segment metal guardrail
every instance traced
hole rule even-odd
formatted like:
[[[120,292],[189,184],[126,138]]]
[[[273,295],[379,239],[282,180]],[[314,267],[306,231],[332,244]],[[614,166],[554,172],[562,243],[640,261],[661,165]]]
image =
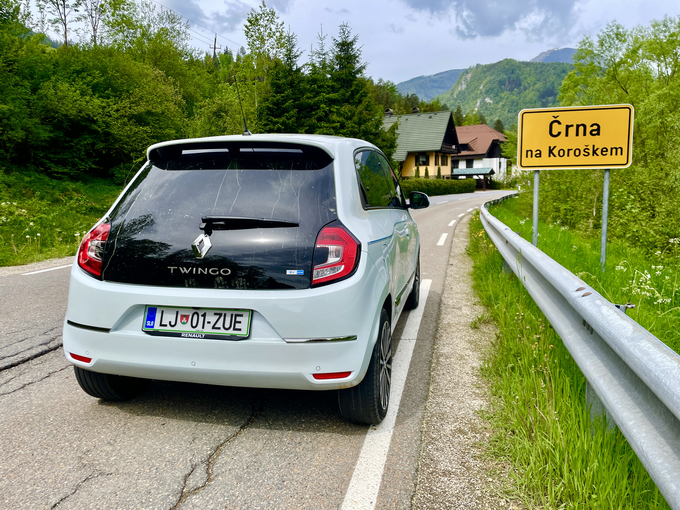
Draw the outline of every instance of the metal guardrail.
[[[481,220],[486,231],[506,261],[559,335],[586,378],[589,386],[587,393],[594,391],[606,410],[608,420],[613,420],[624,435],[673,510],[680,510],[680,356],[626,315],[580,279],[518,235],[488,212],[488,204],[498,201],[490,201],[481,208]]]

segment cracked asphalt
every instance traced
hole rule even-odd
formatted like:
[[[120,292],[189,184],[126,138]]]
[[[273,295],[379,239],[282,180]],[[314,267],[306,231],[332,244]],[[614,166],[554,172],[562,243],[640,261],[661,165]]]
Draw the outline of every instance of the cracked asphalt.
[[[340,508],[368,428],[345,423],[337,413],[337,393],[250,389],[153,381],[146,392],[131,402],[111,403],[93,399],[79,389],[72,370],[61,350],[61,328],[66,306],[69,268],[27,276],[22,273],[72,263],[70,258],[19,268],[0,268],[0,424],[0,508],[76,509],[109,508],[177,509]],[[479,444],[488,435],[481,424],[451,410],[469,408],[470,415],[484,403],[485,392],[474,378],[462,379],[452,365],[467,364],[462,372],[474,374],[485,341],[471,342],[462,356],[453,344],[443,344],[442,322],[447,330],[468,327],[467,319],[452,322],[440,321],[440,304],[447,303],[452,289],[469,283],[451,278],[452,271],[468,271],[464,265],[451,270],[449,255],[453,241],[455,258],[467,235],[446,225],[473,207],[499,195],[487,193],[436,199],[431,208],[416,212],[423,242],[422,271],[432,282],[386,464],[376,508],[435,508],[475,508],[510,508],[509,503],[497,496],[501,483],[486,475],[500,468],[481,461]],[[443,246],[436,245],[442,231],[451,234]],[[450,393],[446,378],[461,379]],[[394,330],[397,340],[405,322],[404,316]],[[460,445],[459,452],[441,446],[452,442]],[[476,385],[471,393],[464,390],[467,383]],[[432,451],[442,451],[446,458],[433,456]],[[472,395],[471,406],[460,400]],[[443,314],[458,311],[441,307]]]

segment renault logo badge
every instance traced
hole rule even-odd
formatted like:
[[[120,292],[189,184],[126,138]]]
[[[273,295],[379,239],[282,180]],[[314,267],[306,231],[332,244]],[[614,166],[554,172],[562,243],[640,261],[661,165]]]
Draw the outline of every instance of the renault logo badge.
[[[203,259],[211,248],[211,244],[210,237],[205,234],[200,234],[192,244],[192,248],[195,256],[198,259]]]

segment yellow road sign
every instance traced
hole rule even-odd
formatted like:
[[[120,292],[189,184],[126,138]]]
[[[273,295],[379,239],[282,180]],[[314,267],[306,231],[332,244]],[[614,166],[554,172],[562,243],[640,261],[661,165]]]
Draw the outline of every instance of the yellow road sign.
[[[634,108],[630,105],[605,105],[601,106],[572,107],[522,110],[519,115],[517,167],[530,170],[549,169],[624,168],[630,166],[632,159],[632,145]]]

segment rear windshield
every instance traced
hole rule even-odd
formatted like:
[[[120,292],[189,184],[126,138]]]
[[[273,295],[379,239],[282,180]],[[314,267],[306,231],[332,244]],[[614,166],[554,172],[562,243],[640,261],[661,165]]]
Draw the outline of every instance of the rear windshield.
[[[152,153],[148,167],[137,179],[112,213],[111,220],[131,220],[143,218],[179,229],[185,224],[195,229],[203,216],[221,216],[272,219],[304,224],[323,225],[337,218],[334,183],[331,157],[323,151],[313,147],[289,145],[279,146],[201,146],[196,144],[177,147]]]

